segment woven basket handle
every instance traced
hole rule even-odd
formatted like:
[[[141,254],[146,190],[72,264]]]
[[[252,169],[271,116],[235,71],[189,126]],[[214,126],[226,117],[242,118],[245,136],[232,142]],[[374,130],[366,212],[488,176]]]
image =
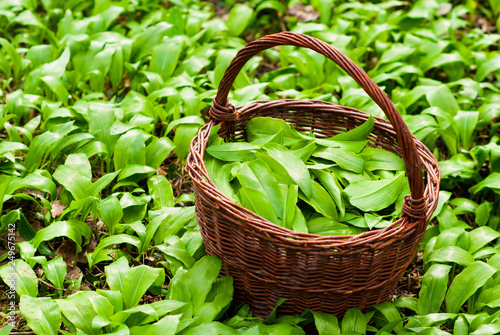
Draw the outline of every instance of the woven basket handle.
[[[346,56],[329,44],[313,37],[297,33],[284,32],[265,36],[249,43],[239,51],[226,70],[222,79],[210,110],[210,117],[217,121],[235,122],[237,117],[234,107],[228,103],[228,94],[237,76],[243,67],[250,58],[262,51],[280,45],[289,45],[308,48],[317,52],[332,60],[352,77],[360,86],[376,103],[382,109],[395,130],[405,165],[411,191],[411,198],[406,198],[405,205],[406,209],[410,209],[410,214],[423,208],[423,180],[421,163],[417,151],[416,145],[410,132],[388,96],[371,79],[362,69]]]

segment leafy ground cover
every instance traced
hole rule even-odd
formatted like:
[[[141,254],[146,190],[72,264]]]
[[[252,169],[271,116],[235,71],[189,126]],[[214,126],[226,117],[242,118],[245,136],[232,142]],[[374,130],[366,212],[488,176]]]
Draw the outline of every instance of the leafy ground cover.
[[[148,1],[17,0],[0,2],[0,121],[1,262],[2,333],[31,330],[38,334],[240,334],[303,334],[307,323],[314,322],[320,334],[494,334],[500,332],[500,201],[500,169],[499,122],[500,108],[499,1],[452,1],[444,0],[367,2],[326,0],[296,1],[252,0],[248,2]],[[218,278],[220,259],[206,256],[195,218],[191,187],[183,168],[190,140],[207,119],[207,109],[228,63],[246,41],[283,29],[309,34],[333,44],[364,68],[391,98],[414,134],[430,148],[439,160],[443,176],[439,204],[416,257],[392,301],[362,312],[352,308],[342,319],[315,312],[293,317],[254,318],[246,305],[230,307],[234,291],[231,278]],[[306,50],[284,47],[264,52],[245,66],[230,96],[234,104],[244,104],[254,99],[311,98],[343,104],[381,117],[381,111],[345,73],[323,57]],[[9,303],[15,303],[16,322],[9,325]],[[17,282],[15,298],[9,288],[13,277]]]

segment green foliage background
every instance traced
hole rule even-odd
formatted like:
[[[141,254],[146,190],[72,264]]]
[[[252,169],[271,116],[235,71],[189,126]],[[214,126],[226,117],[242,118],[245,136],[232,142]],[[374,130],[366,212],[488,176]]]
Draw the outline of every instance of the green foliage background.
[[[31,328],[37,334],[219,334],[304,334],[303,326],[313,321],[320,334],[495,334],[500,332],[500,232],[500,148],[499,143],[500,90],[499,18],[500,0],[350,1],[324,0],[298,1],[254,0],[244,3],[229,0],[225,2],[129,0],[120,1],[98,0],[5,0],[0,2],[0,193],[3,198],[0,221],[1,245],[4,264],[15,255],[8,242],[16,242],[15,272],[7,264],[0,268],[2,306],[7,306],[7,281],[14,275],[20,312],[28,325],[18,322],[15,330]],[[183,168],[191,139],[206,121],[208,107],[229,62],[246,42],[283,29],[312,35],[332,44],[364,68],[390,97],[415,136],[425,143],[439,160],[443,177],[439,203],[407,282],[396,299],[363,312],[352,308],[343,319],[317,312],[306,312],[302,316],[277,318],[275,312],[266,319],[254,318],[246,305],[228,309],[233,296],[232,278],[217,278],[221,260],[206,256],[194,215],[193,196]],[[237,79],[229,99],[238,106],[255,99],[304,98],[324,100],[356,108],[380,117],[383,113],[355,83],[333,63],[308,50],[284,47],[268,50],[249,62]],[[8,334],[13,327],[5,324],[0,334]]]

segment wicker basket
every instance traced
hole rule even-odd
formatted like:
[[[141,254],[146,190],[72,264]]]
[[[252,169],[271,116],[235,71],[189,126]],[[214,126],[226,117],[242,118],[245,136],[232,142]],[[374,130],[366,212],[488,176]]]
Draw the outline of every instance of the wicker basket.
[[[250,43],[239,52],[226,70],[210,111],[211,120],[192,141],[186,169],[193,181],[196,197],[196,215],[208,254],[219,256],[223,262],[223,274],[233,276],[235,287],[235,303],[248,302],[257,316],[267,316],[281,297],[288,300],[279,308],[280,314],[298,314],[308,309],[343,315],[347,309],[354,307],[362,309],[390,300],[402,273],[411,261],[437,203],[439,189],[440,173],[437,162],[429,150],[411,134],[389,98],[356,64],[329,44],[309,36],[288,32],[266,36]],[[411,192],[405,199],[402,216],[388,227],[352,236],[323,236],[295,232],[276,225],[237,204],[218,190],[208,175],[203,159],[210,131],[217,123],[222,125],[219,135],[241,140],[245,139],[245,123],[256,116],[268,116],[284,119],[300,131],[313,131],[320,139],[356,128],[370,116],[355,109],[321,101],[288,99],[275,101],[258,101],[236,108],[228,103],[228,93],[237,75],[247,61],[258,52],[280,45],[290,45],[309,48],[331,59],[352,76],[385,113],[390,123],[380,118],[375,118],[375,126],[369,138],[370,145],[396,153],[404,159]],[[422,168],[426,173],[426,185],[424,189]]]

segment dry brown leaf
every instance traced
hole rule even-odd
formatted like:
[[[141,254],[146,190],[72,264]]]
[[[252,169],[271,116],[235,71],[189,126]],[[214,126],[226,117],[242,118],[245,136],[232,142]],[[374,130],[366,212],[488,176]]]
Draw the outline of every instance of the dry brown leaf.
[[[300,3],[299,3],[287,9],[287,15],[295,17],[300,22],[307,22],[314,21],[319,18],[319,13],[311,6],[304,6],[304,4]]]
[[[76,253],[76,244],[73,240],[69,239],[67,239],[61,244],[55,252],[58,255],[62,257],[66,264],[68,268],[72,267],[74,264]]]
[[[58,200],[56,200],[52,202],[51,207],[52,205],[51,214],[54,219],[55,218],[58,216],[60,216],[64,210],[67,206]]]
[[[78,266],[67,267],[66,279],[77,279],[83,276],[83,274],[81,270]]]

